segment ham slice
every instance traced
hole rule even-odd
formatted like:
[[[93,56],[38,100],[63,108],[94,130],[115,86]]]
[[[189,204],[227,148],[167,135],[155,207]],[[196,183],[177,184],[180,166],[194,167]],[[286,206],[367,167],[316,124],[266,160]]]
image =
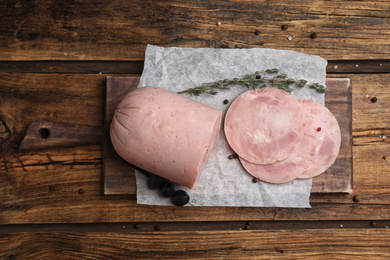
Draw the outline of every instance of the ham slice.
[[[144,87],[135,90],[128,94],[118,106],[115,112],[110,128],[111,141],[117,153],[124,159],[134,165],[174,182],[190,188],[194,188],[210,155],[212,149],[218,137],[221,123],[221,111],[164,89],[155,87]]]
[[[310,178],[318,175],[322,173],[332,165],[336,159],[338,155],[341,143],[341,134],[339,125],[337,120],[331,112],[324,106],[318,102],[307,100],[301,100],[300,102],[302,107],[307,115],[306,124],[310,126],[315,132],[315,141],[316,149],[312,160],[307,170],[298,178]]]
[[[231,105],[226,114],[224,126],[225,135],[228,142],[232,149],[241,157],[247,161],[256,164],[271,164],[285,159],[291,155],[297,148],[303,136],[304,116],[300,105],[296,99],[290,94],[282,90],[272,87],[267,88],[247,91],[240,95]]]
[[[315,144],[315,135],[314,131],[312,127],[306,124],[304,127],[304,135],[298,147],[289,157],[282,161],[271,164],[264,165],[256,164],[251,163],[240,157],[239,158],[244,168],[253,176],[263,181],[271,183],[283,183],[288,182],[293,180],[302,174],[308,167],[313,157],[314,153],[316,149]]]

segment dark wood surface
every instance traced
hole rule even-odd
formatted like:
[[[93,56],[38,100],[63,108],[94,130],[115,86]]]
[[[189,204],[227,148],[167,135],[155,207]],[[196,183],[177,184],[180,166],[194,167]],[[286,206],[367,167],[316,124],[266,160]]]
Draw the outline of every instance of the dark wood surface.
[[[136,195],[135,173],[134,169],[117,154],[111,142],[109,129],[116,108],[122,100],[128,93],[137,88],[140,78],[133,76],[108,76],[106,79],[106,104],[104,124],[105,133],[103,151],[103,171],[104,189],[103,193],[106,195]]]
[[[389,259],[390,235],[390,126],[390,30],[388,26],[390,3],[383,1],[250,1],[40,1],[33,0],[20,1],[5,0],[0,2],[0,259],[51,259],[212,258],[216,259],[237,258],[283,258],[290,259],[309,258],[348,259],[352,258]],[[30,124],[37,121],[46,121],[97,127],[105,126],[105,76],[139,76],[142,71],[144,52],[147,44],[186,47],[240,48],[250,47],[288,49],[321,56],[330,61],[327,67],[328,78],[351,78],[351,89],[353,194],[312,194],[310,198],[311,209],[218,207],[161,207],[137,205],[135,195],[104,195],[103,162],[103,145],[99,144],[25,152],[19,151],[19,145]],[[285,31],[281,29],[282,24],[289,25]],[[317,33],[317,38],[310,38],[311,33]]]

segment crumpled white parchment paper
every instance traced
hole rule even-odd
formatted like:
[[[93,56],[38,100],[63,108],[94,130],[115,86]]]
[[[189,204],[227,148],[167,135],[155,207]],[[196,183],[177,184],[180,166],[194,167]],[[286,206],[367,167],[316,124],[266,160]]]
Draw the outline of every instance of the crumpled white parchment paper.
[[[327,61],[319,56],[308,55],[292,51],[261,48],[241,49],[184,48],[174,47],[162,47],[147,45],[144,68],[138,87],[149,86],[155,86],[165,88],[177,92],[209,82],[213,82],[227,78],[240,78],[247,74],[268,69],[277,68],[290,78],[307,80],[309,84],[318,83],[325,86]],[[229,146],[224,135],[222,122],[221,131],[211,156],[207,163],[195,189],[191,190],[185,187],[176,185],[176,189],[182,189],[188,192],[191,200],[187,206],[238,206],[310,208],[309,199],[312,179],[298,180],[283,184],[271,184],[260,181],[256,183],[252,182],[253,177],[247,173],[241,165],[238,159],[229,160],[228,156],[234,153]],[[214,96],[205,94],[197,97],[184,94],[185,96],[219,109],[223,111],[223,118],[229,106],[237,96],[248,90],[245,86],[231,86],[231,90],[220,90],[218,94]],[[162,197],[157,191],[147,189],[147,178],[142,174],[136,171],[137,203],[153,205],[172,205],[170,199]],[[305,87],[301,88],[294,88],[292,95],[298,99],[310,99],[324,104],[325,95],[320,93],[313,89]],[[229,104],[222,103],[225,99],[229,100]]]

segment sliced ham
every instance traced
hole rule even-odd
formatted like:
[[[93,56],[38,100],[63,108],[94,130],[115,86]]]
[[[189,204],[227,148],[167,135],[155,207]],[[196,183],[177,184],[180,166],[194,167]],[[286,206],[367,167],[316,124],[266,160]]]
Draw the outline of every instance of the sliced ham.
[[[304,117],[299,103],[292,95],[282,90],[268,86],[267,88],[247,91],[240,95],[231,105],[226,114],[224,125],[225,136],[230,146],[239,156],[248,161],[255,164],[271,164],[285,159],[291,155],[297,148],[303,136]]]
[[[315,144],[315,135],[314,131],[311,127],[306,124],[304,127],[304,135],[298,147],[289,157],[282,161],[271,164],[264,165],[256,164],[251,163],[240,157],[239,158],[244,168],[253,176],[263,181],[271,183],[283,183],[288,182],[293,180],[302,174],[308,167],[313,157],[314,153],[316,149]]]
[[[210,155],[212,149],[218,137],[221,121],[221,111],[164,89],[155,87],[143,87],[130,92],[117,107],[110,128],[111,141],[117,153],[124,159],[134,165],[172,181],[190,188],[194,188]]]
[[[336,118],[334,116],[327,108],[318,102],[307,100],[301,100],[300,103],[306,114],[309,114],[305,123],[314,130],[315,136],[315,141],[316,149],[312,160],[307,170],[298,178],[310,178],[318,175],[322,173],[332,165],[336,159],[338,155],[341,143],[341,134],[339,125]]]

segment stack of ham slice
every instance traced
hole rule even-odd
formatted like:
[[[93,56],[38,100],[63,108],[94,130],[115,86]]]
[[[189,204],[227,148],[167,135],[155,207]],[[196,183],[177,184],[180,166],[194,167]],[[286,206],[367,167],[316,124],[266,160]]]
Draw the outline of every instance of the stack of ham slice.
[[[224,125],[226,139],[233,150],[237,153],[244,168],[253,176],[263,181],[271,183],[283,183],[291,181],[297,178],[309,178],[319,175],[332,165],[337,158],[341,142],[340,128],[334,115],[324,106],[315,101],[305,100],[296,100],[291,94],[276,88],[268,87],[263,89],[247,91],[239,96],[232,104],[226,114]]]

